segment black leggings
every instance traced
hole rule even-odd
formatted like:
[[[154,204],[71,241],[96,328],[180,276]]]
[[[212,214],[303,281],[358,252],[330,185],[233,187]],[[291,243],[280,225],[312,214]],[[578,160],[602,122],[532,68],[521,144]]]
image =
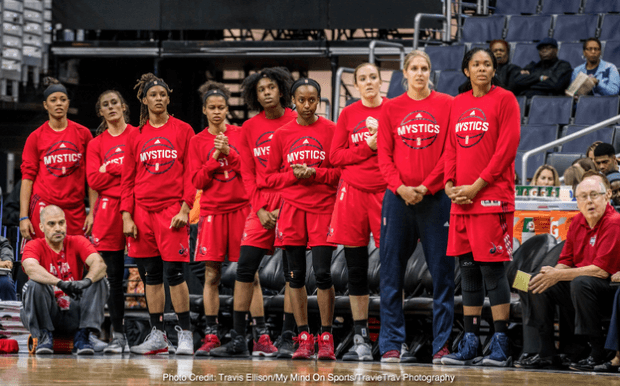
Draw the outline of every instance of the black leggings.
[[[311,247],[312,255],[312,261],[318,290],[326,290],[332,288],[331,269],[331,264],[333,248],[328,246]],[[306,269],[306,250],[305,246],[286,246],[288,265],[290,273],[290,288],[301,288],[305,285]]]
[[[348,283],[349,295],[356,296],[362,296],[369,295],[368,278],[368,268],[369,264],[368,249],[367,247],[356,247],[352,248],[344,248],[344,252],[348,271]]]
[[[107,275],[110,287],[109,297],[107,303],[114,332],[124,333],[123,325],[124,313],[124,307],[125,297],[123,288],[124,268],[124,250],[118,251],[99,251],[107,267]]]
[[[163,276],[165,272],[168,283],[171,287],[179,285],[185,282],[184,273],[184,262],[171,262],[163,261],[159,255],[155,257],[145,258],[136,258],[135,260],[138,266],[142,279],[146,285],[159,285],[164,283]]]
[[[253,283],[262,259],[268,250],[250,246],[241,246],[236,275],[236,279],[238,282],[249,283]]]
[[[488,294],[491,306],[506,304],[510,303],[510,290],[503,263],[501,262],[478,262],[474,261],[472,253],[459,256],[459,262],[461,270],[463,301],[464,306],[478,307],[483,306],[485,294],[485,285]]]

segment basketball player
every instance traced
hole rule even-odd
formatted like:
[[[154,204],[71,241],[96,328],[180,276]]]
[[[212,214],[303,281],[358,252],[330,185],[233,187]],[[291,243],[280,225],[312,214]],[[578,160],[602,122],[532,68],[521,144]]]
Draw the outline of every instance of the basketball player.
[[[138,354],[165,354],[169,352],[168,341],[164,331],[163,315],[165,303],[163,280],[164,273],[170,286],[171,301],[178,317],[180,327],[176,326],[179,338],[177,354],[193,355],[193,340],[190,328],[189,293],[183,272],[185,263],[189,262],[189,235],[188,216],[196,191],[191,182],[189,163],[189,143],[194,134],[193,129],[188,124],[173,117],[167,111],[171,91],[165,82],[150,73],[142,75],[136,86],[141,105],[139,129],[129,133],[121,182],[121,209],[124,233],[128,238],[128,255],[136,259],[139,268],[146,273],[145,293],[151,321],[152,331],[142,344],[131,347],[131,352]]]
[[[491,366],[511,366],[512,359],[508,351],[509,343],[506,335],[510,311],[510,291],[503,263],[512,259],[512,248],[514,205],[514,162],[520,137],[520,110],[514,94],[492,83],[497,66],[496,58],[489,49],[475,48],[465,54],[462,64],[463,73],[470,79],[471,90],[463,93],[455,98],[450,117],[450,131],[446,146],[444,181],[446,192],[452,201],[450,220],[449,239],[447,255],[458,256],[461,269],[465,334],[459,345],[458,352],[442,357],[442,364],[465,365],[475,363],[480,346],[479,338],[480,318],[486,290],[490,300],[495,332],[490,343],[491,353],[481,360],[481,364]]]
[[[407,93],[387,102],[383,108],[379,131],[379,165],[388,187],[383,200],[380,259],[381,328],[379,342],[383,362],[400,362],[416,360],[403,349],[406,337],[404,313],[402,308],[404,275],[407,262],[417,246],[417,240],[421,240],[425,258],[433,281],[433,363],[448,353],[447,342],[453,325],[454,291],[454,258],[446,256],[450,202],[443,189],[443,150],[448,131],[449,116],[453,97],[429,89],[431,62],[426,53],[416,50],[406,55],[403,72],[407,83]]]
[[[380,96],[381,78],[376,64],[364,63],[356,68],[353,75],[355,88],[360,92],[361,100],[344,108],[339,117],[330,152],[330,160],[334,166],[342,167],[342,175],[338,187],[336,201],[330,227],[329,242],[343,245],[348,271],[348,287],[355,332],[353,347],[344,355],[343,360],[360,361],[373,361],[370,337],[368,331],[368,304],[369,300],[368,277],[368,243],[372,232],[376,248],[380,246],[381,208],[386,185],[378,165],[377,148],[377,131],[382,108],[387,100]]]

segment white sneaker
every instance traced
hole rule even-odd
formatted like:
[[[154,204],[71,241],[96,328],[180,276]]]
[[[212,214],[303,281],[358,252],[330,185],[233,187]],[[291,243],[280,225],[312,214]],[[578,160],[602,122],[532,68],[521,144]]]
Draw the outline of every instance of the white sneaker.
[[[169,352],[169,343],[166,336],[164,332],[156,329],[154,326],[151,331],[147,336],[142,344],[131,347],[130,351],[135,354],[148,355],[152,355],[156,354],[163,355],[167,355]]]
[[[168,338],[166,332],[163,332],[164,336],[166,339],[168,349],[168,353],[171,354],[176,354],[176,349],[169,339]]]
[[[193,347],[194,349],[193,339],[193,335],[191,331],[187,330],[183,330],[178,324],[175,328],[177,332],[178,340],[178,344],[176,352],[177,355],[194,355]]]
[[[129,351],[127,344],[127,340],[124,334],[115,332],[114,331],[112,339],[108,345],[104,348],[103,352],[106,354],[121,354],[125,351]]]
[[[90,332],[89,335],[89,341],[91,345],[92,345],[95,352],[100,352],[104,350],[108,345],[108,344],[102,341],[92,332]]]

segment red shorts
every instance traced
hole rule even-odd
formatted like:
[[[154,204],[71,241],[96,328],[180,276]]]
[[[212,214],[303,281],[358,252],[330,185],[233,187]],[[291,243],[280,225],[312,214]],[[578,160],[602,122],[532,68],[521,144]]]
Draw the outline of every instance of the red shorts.
[[[269,250],[273,250],[275,238],[275,229],[265,229],[262,225],[254,209],[252,208],[247,218],[241,241],[241,246],[250,246]],[[280,194],[274,192],[262,194],[267,202],[266,210],[271,212],[279,208],[281,204],[281,198]]]
[[[500,262],[512,260],[512,246],[514,213],[505,213],[475,214],[470,215],[450,214],[450,221],[447,254],[449,256],[457,256],[472,252],[475,261],[484,262]]]
[[[170,228],[172,218],[178,214],[181,207],[181,203],[177,203],[169,207],[158,212],[150,212],[138,205],[135,205],[133,219],[136,225],[138,232],[138,238],[128,237],[127,242],[129,256],[135,258],[142,258],[160,256],[163,261],[180,262],[189,262],[190,257],[189,252],[189,225],[181,228]]]
[[[210,261],[223,262],[227,255],[229,261],[234,262],[238,261],[240,253],[241,241],[245,223],[250,211],[250,206],[248,205],[235,211],[222,214],[218,214],[201,216],[198,225],[198,231],[195,258],[195,261]]]
[[[276,238],[275,247],[294,246],[305,246],[309,247],[322,246],[336,246],[327,240],[331,218],[331,213],[322,214],[307,212],[295,207],[283,200],[282,203],[276,227]]]
[[[360,190],[341,180],[339,186],[330,225],[328,241],[332,243],[348,246],[363,247],[368,246],[370,235],[372,232],[376,247],[380,246],[381,212],[383,199],[385,192],[377,193],[371,193]]]
[[[126,240],[123,231],[123,224],[122,217],[120,213],[120,199],[109,197],[105,197],[99,196],[96,202],[94,212],[94,222],[92,231],[91,240],[95,248],[99,251],[117,251],[124,250]]]
[[[71,208],[69,209],[61,207],[64,212],[67,226],[67,235],[84,235],[84,224],[86,217],[86,211],[84,203],[75,208]],[[43,201],[43,199],[34,194],[31,198],[29,217],[35,231],[33,238],[43,238],[45,237],[39,226],[40,222],[40,213],[42,209],[49,205],[49,203]]]

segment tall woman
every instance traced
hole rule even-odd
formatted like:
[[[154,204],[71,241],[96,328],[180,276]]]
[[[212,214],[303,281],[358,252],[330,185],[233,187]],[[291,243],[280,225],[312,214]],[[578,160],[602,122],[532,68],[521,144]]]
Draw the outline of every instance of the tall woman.
[[[171,301],[179,320],[179,342],[176,354],[193,355],[193,341],[190,329],[189,294],[183,272],[185,264],[189,261],[189,235],[188,214],[193,203],[196,191],[191,182],[189,162],[189,143],[194,134],[193,129],[188,124],[173,117],[167,111],[171,91],[165,82],[151,73],[143,74],[136,86],[141,105],[139,129],[129,133],[121,182],[121,209],[124,233],[128,238],[129,256],[135,258],[140,269],[147,274],[145,292],[151,320],[152,331],[143,344],[131,347],[131,352],[138,354],[164,354],[169,352],[167,338],[164,332],[163,316],[165,301],[163,278],[164,273],[170,286]]]
[[[22,156],[22,183],[20,193],[20,233],[25,240],[44,237],[39,225],[40,221],[39,213],[44,207],[51,204],[58,206],[65,212],[67,221],[67,234],[72,235],[90,234],[92,225],[93,211],[86,215],[84,202],[86,181],[85,158],[88,144],[92,139],[92,135],[88,129],[81,125],[67,119],[67,114],[69,107],[69,99],[66,88],[54,78],[46,78],[45,82],[49,84],[44,93],[43,107],[47,110],[49,119],[41,126],[29,135]],[[96,197],[89,191],[91,202],[91,210]]]
[[[453,97],[433,91],[429,87],[431,64],[428,54],[415,50],[406,56],[403,71],[404,77],[407,81],[407,93],[385,103],[380,121],[378,146],[379,165],[388,186],[383,202],[382,215],[380,260],[381,330],[379,339],[382,362],[397,362],[411,360],[401,349],[406,337],[404,315],[402,305],[404,275],[407,262],[420,239],[433,283],[433,363],[448,353],[447,342],[453,325],[454,283],[454,259],[445,255],[448,234],[449,200],[443,190],[443,153],[448,131],[448,121]]]
[[[297,119],[290,122],[274,133],[266,174],[265,187],[279,190],[283,197],[276,228],[276,246],[285,248],[290,272],[289,284],[291,293],[291,302],[299,333],[296,339],[300,345],[293,355],[293,359],[310,359],[314,354],[314,336],[309,331],[307,312],[307,294],[305,289],[306,265],[306,246],[312,250],[312,261],[318,289],[317,299],[321,318],[321,334],[318,338],[319,353],[317,358],[335,360],[332,329],[335,295],[330,273],[333,244],[327,241],[328,230],[335,199],[336,186],[340,176],[340,170],[333,167],[329,159],[329,152],[335,128],[335,123],[315,115],[320,99],[320,86],[315,80],[303,78],[292,84],[291,93],[298,112]]]
[[[86,164],[88,185],[99,194],[94,209],[94,219],[91,239],[95,247],[105,261],[107,268],[107,275],[110,286],[110,294],[107,302],[113,329],[112,339],[108,346],[104,349],[104,353],[123,353],[126,342],[123,325],[124,311],[124,292],[123,288],[125,237],[123,233],[123,223],[120,211],[121,181],[121,173],[126,152],[126,145],[129,134],[135,127],[128,125],[129,109],[123,97],[118,91],[108,90],[100,94],[95,107],[97,114],[101,119],[101,123],[97,130],[97,137],[89,143]]]
[[[372,232],[376,247],[380,247],[381,208],[384,195],[387,186],[379,168],[377,153],[377,132],[382,108],[387,100],[381,97],[380,91],[381,83],[380,73],[376,65],[364,62],[356,68],[353,75],[356,89],[360,92],[361,100],[344,108],[339,117],[330,152],[330,160],[334,166],[342,167],[342,175],[338,188],[336,201],[330,227],[329,242],[343,245],[349,276],[348,288],[355,331],[354,344],[350,351],[344,355],[343,360],[362,361],[373,361],[369,332],[368,331],[368,303],[369,299],[368,278],[368,243]]]
[[[471,90],[461,94],[455,98],[450,116],[450,131],[446,147],[444,180],[446,192],[452,201],[447,255],[458,257],[461,270],[465,334],[459,345],[458,352],[442,357],[442,364],[463,365],[472,363],[477,356],[480,344],[479,339],[480,318],[486,290],[490,300],[495,332],[491,341],[491,354],[482,358],[482,364],[492,366],[510,366],[509,343],[506,335],[510,311],[510,291],[503,263],[512,259],[512,242],[514,207],[514,162],[520,137],[520,117],[519,108],[515,95],[491,83],[497,67],[496,58],[489,49],[475,48],[465,54],[462,64],[463,73],[470,79]]]

